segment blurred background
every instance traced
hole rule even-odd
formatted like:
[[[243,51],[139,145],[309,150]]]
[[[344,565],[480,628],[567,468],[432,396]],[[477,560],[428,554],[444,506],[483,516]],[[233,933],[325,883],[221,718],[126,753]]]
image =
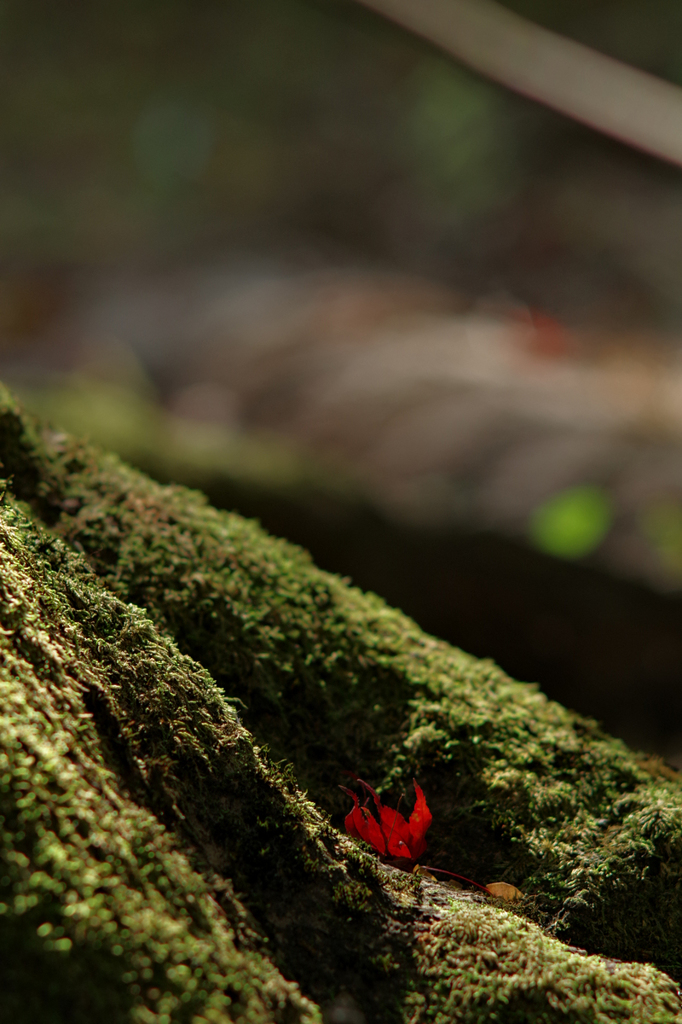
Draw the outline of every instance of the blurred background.
[[[189,484],[308,548],[319,563],[396,603],[427,629],[525,679],[646,751],[682,768],[682,171],[647,157],[484,80],[348,0],[71,0],[2,0],[0,18],[0,376],[39,414],[115,450],[159,479]],[[682,7],[672,0],[515,0],[506,6],[606,53],[682,85]]]

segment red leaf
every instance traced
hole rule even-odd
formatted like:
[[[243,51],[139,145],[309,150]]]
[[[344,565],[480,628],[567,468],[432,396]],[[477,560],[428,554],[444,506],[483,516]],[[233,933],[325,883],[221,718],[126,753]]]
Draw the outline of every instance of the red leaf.
[[[372,796],[379,814],[380,824],[389,854],[396,858],[404,858],[413,859],[410,847],[410,832],[406,821],[398,811],[385,807],[374,789],[362,780],[357,780]]]
[[[393,857],[414,859],[410,844],[411,839],[409,827],[403,816],[398,811],[382,806],[381,811],[381,817],[382,831],[386,837],[388,851]]]
[[[415,782],[416,804],[408,823],[400,812],[384,806],[375,790],[356,776],[356,780],[373,799],[378,813],[379,823],[366,807],[361,807],[356,794],[342,786],[340,787],[352,797],[355,805],[345,820],[347,832],[355,838],[360,838],[371,844],[380,856],[399,861],[413,863],[427,848],[425,834],[432,821],[432,817],[421,789]]]
[[[411,837],[409,844],[413,859],[417,860],[427,849],[425,834],[432,822],[432,816],[421,788],[413,779],[416,797],[416,803],[409,821],[409,829]]]
[[[365,832],[362,837],[371,844],[378,853],[382,856],[386,854],[386,844],[384,835],[378,823],[367,808],[362,807],[353,812],[364,816],[363,821]]]
[[[355,809],[359,807],[358,799],[355,793],[345,787],[340,787],[353,798],[355,806],[345,818],[345,825],[347,833],[353,837],[358,839],[362,838],[355,825],[353,816]]]
[[[353,837],[362,839],[370,844],[381,855],[386,854],[386,842],[380,827],[367,808],[360,806],[356,794],[344,787],[340,787],[352,797],[355,805],[345,820],[347,832]]]

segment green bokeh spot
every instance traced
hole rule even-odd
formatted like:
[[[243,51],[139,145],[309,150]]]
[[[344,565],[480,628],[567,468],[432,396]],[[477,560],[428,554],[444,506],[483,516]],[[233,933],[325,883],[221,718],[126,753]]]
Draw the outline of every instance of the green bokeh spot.
[[[578,558],[589,554],[599,546],[612,524],[613,512],[610,496],[604,489],[593,485],[580,485],[565,490],[551,497],[532,513],[529,526],[530,539],[535,546],[546,553],[565,558]]]

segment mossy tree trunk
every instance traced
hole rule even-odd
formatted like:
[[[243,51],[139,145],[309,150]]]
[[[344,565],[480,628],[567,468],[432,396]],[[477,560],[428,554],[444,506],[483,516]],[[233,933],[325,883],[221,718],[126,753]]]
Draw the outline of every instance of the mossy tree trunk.
[[[0,515],[2,684],[0,942],[3,991],[16,1021],[287,1021],[319,1019],[321,1005],[374,1021],[680,1021],[682,1013],[677,985],[653,966],[608,958],[652,961],[675,977],[682,971],[682,786],[663,766],[642,763],[617,740],[499,671],[421,633],[409,619],[314,567],[304,552],[267,536],[256,524],[213,510],[195,493],[158,485],[112,458],[25,418],[6,394],[0,412],[0,452],[8,487]],[[505,879],[527,894],[514,909],[381,865],[375,856],[335,829],[346,804],[338,785],[344,769],[355,770],[396,798],[416,774],[434,811],[428,861],[486,882]],[[554,934],[586,949],[591,956],[559,941]]]

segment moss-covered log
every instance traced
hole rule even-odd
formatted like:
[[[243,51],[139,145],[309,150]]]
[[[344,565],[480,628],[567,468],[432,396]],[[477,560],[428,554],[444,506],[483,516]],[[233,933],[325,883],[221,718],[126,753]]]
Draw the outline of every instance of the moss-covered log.
[[[210,509],[197,494],[159,485],[54,431],[38,429],[5,397],[0,423],[0,451],[9,484],[32,523],[8,495],[1,513],[2,775],[1,982],[16,1021],[106,1019],[143,1021],[315,1020],[320,1009],[347,991],[370,1021],[679,1021],[682,1011],[674,983],[653,968],[585,955],[552,938],[522,912],[600,952],[656,961],[674,972],[681,945],[679,887],[682,791],[675,779],[653,778],[622,745],[497,670],[421,634],[408,619],[314,568],[303,552],[263,534],[256,525]],[[336,811],[339,774],[349,766],[398,791],[416,770],[434,809],[433,859],[485,881],[504,877],[531,894],[517,913],[385,867],[334,829],[320,808]],[[292,770],[275,765],[255,744],[224,693],[246,703],[245,722],[276,757],[289,759],[317,803],[300,794]]]

